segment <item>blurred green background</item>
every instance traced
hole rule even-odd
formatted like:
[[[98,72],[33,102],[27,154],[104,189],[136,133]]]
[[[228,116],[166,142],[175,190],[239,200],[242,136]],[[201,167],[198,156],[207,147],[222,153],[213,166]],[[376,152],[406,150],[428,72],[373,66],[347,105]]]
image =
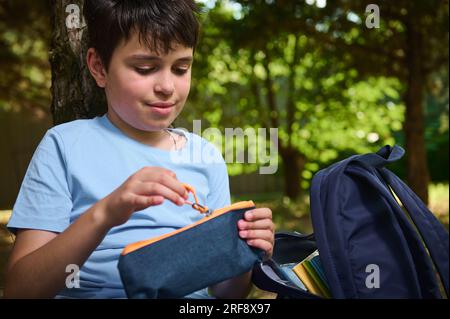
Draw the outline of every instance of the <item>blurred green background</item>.
[[[448,228],[449,197],[448,192],[449,111],[448,60],[448,1],[332,1],[320,0],[290,1],[284,0],[226,1],[204,0],[199,2],[201,9],[202,34],[195,56],[191,94],[184,112],[174,125],[191,129],[193,120],[202,119],[202,128],[262,128],[277,127],[279,131],[279,170],[273,175],[258,175],[258,164],[228,164],[233,201],[253,199],[258,205],[272,208],[277,229],[287,229],[308,232],[312,230],[309,214],[308,189],[312,178],[317,171],[352,154],[372,152],[387,144],[398,144],[412,154],[423,136],[426,168],[420,172],[430,177],[425,188],[429,207]],[[12,240],[5,227],[25,172],[34,150],[47,129],[53,125],[50,57],[52,45],[52,1],[0,0],[0,226],[0,288],[3,284],[4,265]],[[369,3],[376,3],[381,11],[378,28],[369,28],[367,22],[378,22],[365,11]],[[405,159],[390,168],[406,181],[411,173]],[[249,148],[248,142],[236,141],[235,149],[240,143]],[[419,135],[407,133],[419,131],[423,121],[423,129]],[[420,111],[419,117],[412,109]]]

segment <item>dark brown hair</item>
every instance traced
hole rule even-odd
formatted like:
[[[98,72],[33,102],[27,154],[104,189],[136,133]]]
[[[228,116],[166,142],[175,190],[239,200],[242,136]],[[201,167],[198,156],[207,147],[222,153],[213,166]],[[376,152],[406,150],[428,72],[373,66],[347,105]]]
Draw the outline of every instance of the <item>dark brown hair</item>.
[[[108,70],[113,51],[123,39],[127,41],[135,30],[139,35],[139,41],[144,44],[152,51],[159,53],[167,53],[172,49],[171,45],[178,44],[195,49],[198,40],[199,24],[196,16],[198,9],[194,0],[85,0],[83,12],[88,28],[88,45],[96,50],[102,60],[104,67]]]

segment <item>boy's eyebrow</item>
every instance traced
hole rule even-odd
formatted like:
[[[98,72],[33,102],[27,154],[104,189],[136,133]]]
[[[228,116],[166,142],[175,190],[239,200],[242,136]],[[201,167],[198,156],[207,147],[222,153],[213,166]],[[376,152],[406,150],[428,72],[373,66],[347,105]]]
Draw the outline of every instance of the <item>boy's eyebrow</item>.
[[[139,54],[134,54],[136,55],[132,55],[125,60],[130,61],[158,61],[162,60],[160,57],[151,55]],[[187,57],[182,57],[176,60],[176,62],[191,62],[193,61],[193,57],[191,56],[185,56]]]

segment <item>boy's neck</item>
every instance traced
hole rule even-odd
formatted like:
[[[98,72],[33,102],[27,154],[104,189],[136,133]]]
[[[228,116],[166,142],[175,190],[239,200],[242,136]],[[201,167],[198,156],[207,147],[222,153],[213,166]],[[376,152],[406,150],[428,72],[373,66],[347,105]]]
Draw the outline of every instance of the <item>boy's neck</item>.
[[[169,133],[163,130],[155,131],[147,131],[139,130],[131,126],[120,118],[114,111],[108,110],[107,114],[108,120],[125,134],[131,138],[141,143],[157,148],[164,150],[170,150],[174,147],[173,140],[169,135]]]

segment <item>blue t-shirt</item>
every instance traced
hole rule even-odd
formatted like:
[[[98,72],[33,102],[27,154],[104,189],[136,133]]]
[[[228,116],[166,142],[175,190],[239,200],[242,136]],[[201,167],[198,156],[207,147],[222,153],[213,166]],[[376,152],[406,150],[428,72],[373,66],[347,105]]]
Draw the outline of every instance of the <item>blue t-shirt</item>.
[[[48,130],[34,153],[21,186],[8,227],[13,232],[20,228],[45,230],[58,233],[64,230],[94,204],[112,192],[122,184],[133,174],[145,166],[154,166],[163,167],[176,173],[178,180],[191,185],[195,188],[200,203],[205,204],[212,209],[220,208],[230,204],[229,182],[226,166],[221,153],[211,144],[197,135],[181,130],[171,130],[177,134],[184,134],[187,140],[183,148],[177,151],[166,151],[143,144],[127,136],[109,121],[108,117],[104,115],[90,120],[78,120],[56,126]],[[135,212],[125,224],[112,228],[80,269],[80,288],[64,288],[57,297],[78,298],[126,298],[122,284],[117,267],[118,258],[123,248],[130,243],[158,236],[185,226],[201,219],[202,215],[188,205],[178,206],[166,199],[163,204]],[[188,296],[194,298],[208,297],[207,290],[205,289]]]

